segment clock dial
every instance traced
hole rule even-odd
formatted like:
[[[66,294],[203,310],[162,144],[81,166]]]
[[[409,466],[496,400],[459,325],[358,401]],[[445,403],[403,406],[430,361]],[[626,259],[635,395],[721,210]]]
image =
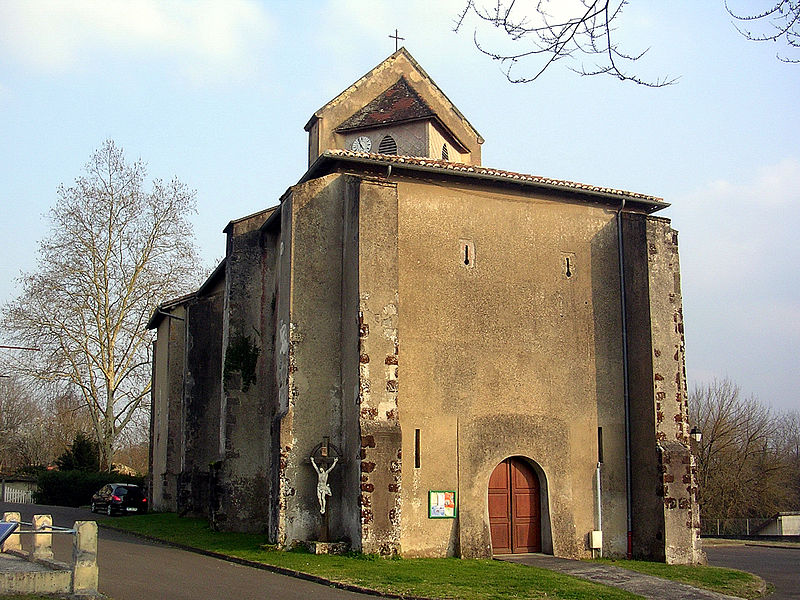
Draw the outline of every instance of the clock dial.
[[[352,151],[359,152],[369,152],[371,148],[371,141],[369,137],[365,136],[360,136],[354,140],[351,146]]]

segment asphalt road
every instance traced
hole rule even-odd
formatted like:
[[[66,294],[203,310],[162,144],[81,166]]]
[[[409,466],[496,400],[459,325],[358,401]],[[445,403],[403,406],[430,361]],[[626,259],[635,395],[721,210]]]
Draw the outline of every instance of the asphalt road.
[[[100,529],[99,545],[100,591],[114,600],[140,600],[144,598],[171,600],[226,600],[232,598],[239,600],[273,599],[278,600],[367,600],[376,597],[341,590],[173,548],[114,531]],[[800,549],[740,545],[705,547],[711,565],[729,567],[756,573],[775,586],[775,592],[767,600],[800,600]],[[94,520],[95,516],[87,510],[62,507],[0,503],[0,511],[16,511],[21,513],[22,520],[30,522],[33,514],[52,514],[56,526],[71,527],[76,520]],[[72,543],[70,535],[55,535],[54,540],[55,559],[67,562],[71,559]]]
[[[755,545],[735,544],[737,545],[704,546],[710,565],[737,569],[757,574],[775,586],[775,593],[767,597],[767,600],[793,600],[800,599],[800,548],[779,548]]]
[[[98,548],[100,591],[114,600],[139,600],[146,598],[169,600],[229,600],[260,600],[265,599],[288,600],[374,600],[375,596],[353,593],[274,573],[240,565],[146,541],[123,533],[100,529]],[[52,514],[55,526],[71,527],[76,520],[94,520],[95,516],[89,510],[49,506],[0,503],[0,511],[20,511],[22,520],[30,522],[33,514]],[[71,555],[71,535],[55,535],[54,540],[55,559],[69,562]]]

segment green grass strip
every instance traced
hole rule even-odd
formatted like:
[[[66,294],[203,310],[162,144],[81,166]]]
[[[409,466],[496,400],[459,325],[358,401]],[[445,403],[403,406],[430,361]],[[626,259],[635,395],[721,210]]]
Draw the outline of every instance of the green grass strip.
[[[490,560],[464,559],[387,559],[369,555],[352,554],[344,556],[318,555],[297,551],[280,551],[264,545],[264,535],[214,532],[203,519],[181,518],[169,513],[154,513],[113,519],[97,519],[119,528],[196,548],[317,576],[333,581],[390,593],[424,597],[469,600],[562,599],[566,600],[603,599],[614,600],[641,598],[623,590],[593,583],[544,569]]]
[[[315,555],[302,551],[281,551],[265,545],[263,535],[212,531],[204,519],[180,518],[171,513],[153,513],[112,519],[98,519],[118,528],[191,547],[320,577],[333,581],[396,594],[435,598],[468,600],[491,599],[627,599],[640,597],[625,591],[535,567],[491,560],[461,559],[387,559],[370,555],[350,554],[345,556]],[[753,599],[761,597],[762,580],[752,574],[725,568],[675,565],[654,562],[599,559],[604,563],[743,598]]]
[[[686,565],[668,565],[664,563],[635,560],[597,559],[593,562],[599,562],[688,584],[697,587],[752,600],[763,597],[764,582],[760,577],[743,571],[718,567]]]

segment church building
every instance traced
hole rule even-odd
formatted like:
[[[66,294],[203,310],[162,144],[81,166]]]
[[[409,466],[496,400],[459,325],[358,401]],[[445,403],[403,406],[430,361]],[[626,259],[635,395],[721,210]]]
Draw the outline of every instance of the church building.
[[[308,168],[272,208],[228,222],[225,258],[197,292],[161,303],[148,324],[155,331],[152,394],[150,488],[153,509],[206,516],[220,530],[264,532],[267,541],[286,547],[309,541],[345,542],[352,550],[385,555],[486,557],[506,553],[542,552],[564,557],[635,556],[677,563],[700,563],[695,468],[690,450],[677,234],[667,219],[654,215],[669,204],[650,195],[482,167],[480,134],[403,47],[310,116],[308,123]]]

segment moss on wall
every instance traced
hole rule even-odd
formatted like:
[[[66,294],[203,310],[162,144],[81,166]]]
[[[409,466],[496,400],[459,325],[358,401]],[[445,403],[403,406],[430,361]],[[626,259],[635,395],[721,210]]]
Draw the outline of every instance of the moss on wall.
[[[256,382],[256,369],[257,361],[260,350],[256,343],[246,336],[239,335],[230,342],[225,355],[224,375],[226,390],[231,376],[235,371],[241,374],[241,388],[243,392],[247,392],[250,386]]]

